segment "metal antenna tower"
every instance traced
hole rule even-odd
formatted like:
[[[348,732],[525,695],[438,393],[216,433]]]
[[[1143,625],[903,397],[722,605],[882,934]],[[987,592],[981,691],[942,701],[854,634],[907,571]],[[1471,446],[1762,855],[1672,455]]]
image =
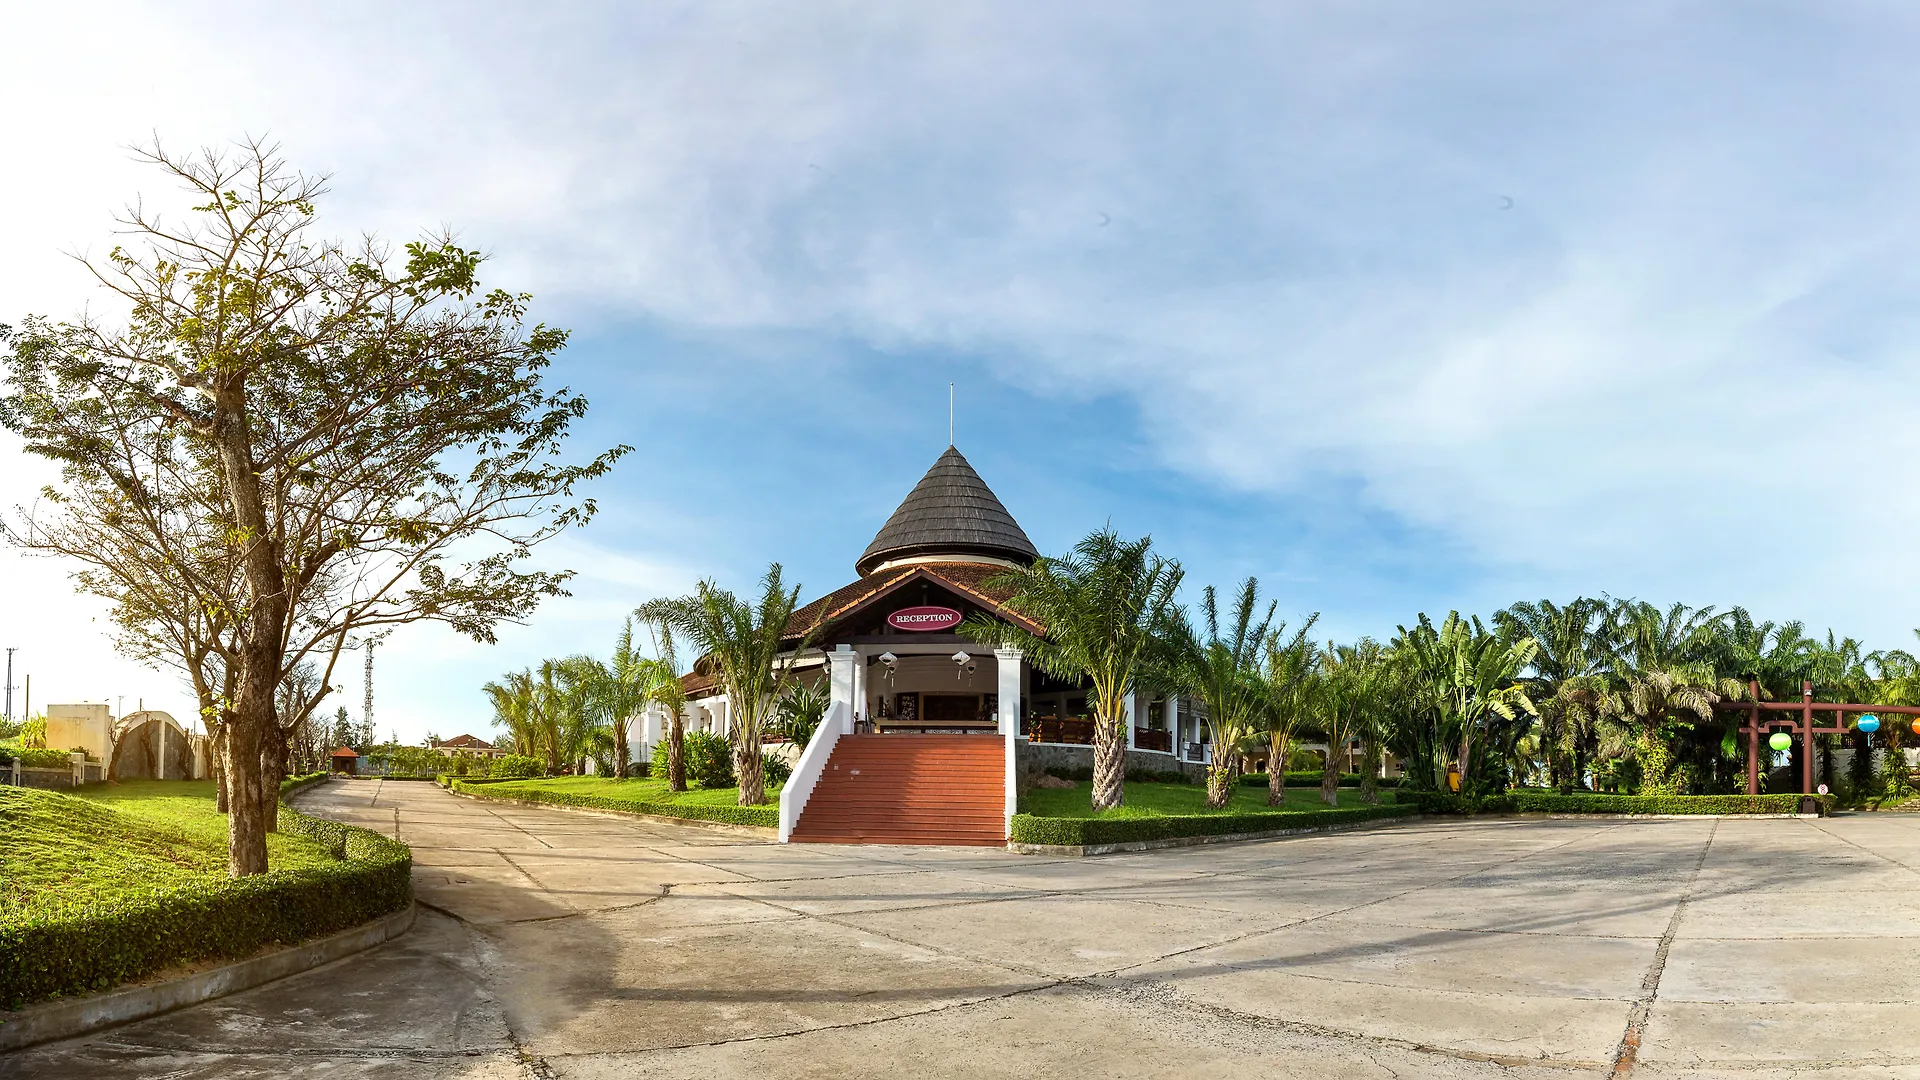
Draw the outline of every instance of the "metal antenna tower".
[[[5,719],[10,724],[13,720],[14,713],[13,706],[13,691],[14,687],[12,682],[13,666],[13,654],[17,651],[17,647],[8,647],[5,649],[6,655],[5,706]]]

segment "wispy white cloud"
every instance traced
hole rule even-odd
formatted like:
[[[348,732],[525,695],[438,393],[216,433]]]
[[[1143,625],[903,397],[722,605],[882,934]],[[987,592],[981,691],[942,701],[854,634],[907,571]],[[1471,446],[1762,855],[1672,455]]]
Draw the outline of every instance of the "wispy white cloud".
[[[577,7],[531,19],[523,10],[329,8],[292,27],[265,9],[38,11],[12,19],[4,97],[37,103],[0,121],[50,167],[0,178],[10,205],[34,206],[0,275],[7,309],[70,310],[84,294],[50,252],[101,235],[102,210],[144,183],[110,149],[155,128],[182,142],[271,129],[301,162],[337,172],[335,222],[404,236],[417,225],[453,221],[498,255],[501,274],[559,302],[575,325],[633,318],[776,345],[783,334],[976,355],[1007,382],[1066,400],[1118,393],[1138,403],[1153,458],[1206,484],[1282,500],[1338,483],[1364,505],[1458,544],[1479,569],[1461,604],[1553,588],[1746,601],[1888,637],[1920,598],[1899,540],[1914,523],[1916,220],[1915,14],[1874,4],[1788,9],[1374,3],[1330,7],[1106,5],[1099,13],[1012,5]],[[677,588],[693,574],[596,532],[601,551],[574,550],[610,589],[543,612],[541,624],[603,623],[636,592]],[[148,55],[205,57],[154,73]]]

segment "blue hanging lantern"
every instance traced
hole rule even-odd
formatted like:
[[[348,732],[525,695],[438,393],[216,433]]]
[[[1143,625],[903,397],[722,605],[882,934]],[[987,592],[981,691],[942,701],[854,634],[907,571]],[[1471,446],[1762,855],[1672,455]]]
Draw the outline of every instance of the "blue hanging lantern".
[[[1856,727],[1862,732],[1869,734],[1876,732],[1880,725],[1878,718],[1872,714],[1864,714],[1857,720]]]
[[[1768,744],[1775,751],[1785,751],[1791,748],[1792,742],[1792,736],[1785,732],[1775,732],[1770,736]]]

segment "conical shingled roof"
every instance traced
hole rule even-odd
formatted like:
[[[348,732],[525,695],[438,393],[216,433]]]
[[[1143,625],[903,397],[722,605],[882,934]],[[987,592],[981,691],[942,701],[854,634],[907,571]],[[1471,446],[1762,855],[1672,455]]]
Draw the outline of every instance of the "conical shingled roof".
[[[1039,554],[1018,524],[957,449],[950,445],[887,521],[855,565],[862,577],[887,561],[915,555],[981,555],[1028,564]]]

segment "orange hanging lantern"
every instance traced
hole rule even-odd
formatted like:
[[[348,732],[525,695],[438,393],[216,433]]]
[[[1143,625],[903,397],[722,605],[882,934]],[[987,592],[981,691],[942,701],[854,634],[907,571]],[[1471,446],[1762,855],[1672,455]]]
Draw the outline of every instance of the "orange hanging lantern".
[[[1920,718],[1917,718],[1912,721],[1911,728],[1916,735],[1920,735]]]

